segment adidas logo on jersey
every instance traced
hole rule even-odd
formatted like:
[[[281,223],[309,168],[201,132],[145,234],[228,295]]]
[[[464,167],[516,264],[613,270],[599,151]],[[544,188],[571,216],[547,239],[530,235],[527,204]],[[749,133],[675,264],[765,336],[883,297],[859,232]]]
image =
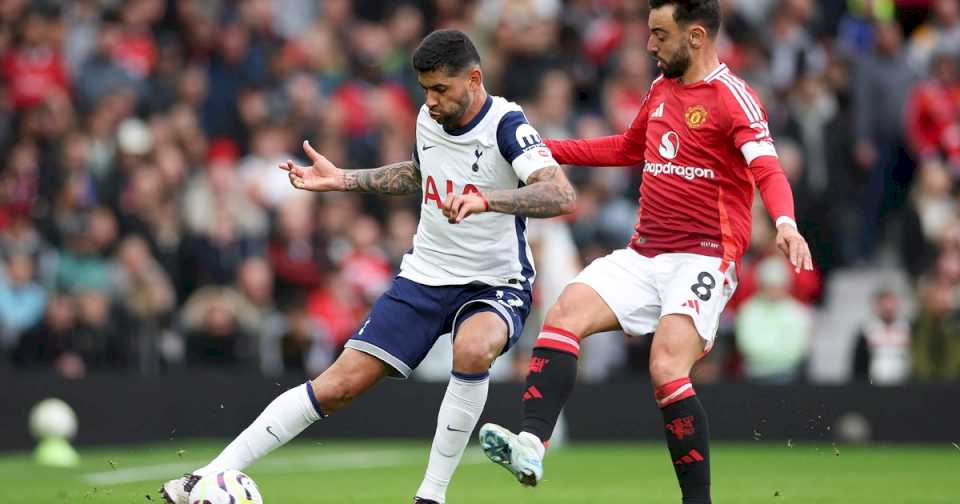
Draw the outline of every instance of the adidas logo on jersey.
[[[661,102],[659,105],[650,116],[651,120],[653,118],[662,118],[664,113],[664,110],[665,102]]]

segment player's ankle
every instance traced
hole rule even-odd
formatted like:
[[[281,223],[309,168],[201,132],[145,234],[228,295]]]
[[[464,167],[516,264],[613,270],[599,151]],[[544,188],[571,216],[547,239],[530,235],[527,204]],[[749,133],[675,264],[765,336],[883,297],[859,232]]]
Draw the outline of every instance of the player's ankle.
[[[535,450],[541,459],[544,457],[545,449],[544,441],[535,434],[523,430],[518,436],[521,441]]]

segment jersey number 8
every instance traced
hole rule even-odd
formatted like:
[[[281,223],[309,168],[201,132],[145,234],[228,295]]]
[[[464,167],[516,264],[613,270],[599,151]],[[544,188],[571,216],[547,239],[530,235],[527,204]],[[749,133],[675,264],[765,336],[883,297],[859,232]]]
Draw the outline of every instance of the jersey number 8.
[[[716,281],[710,273],[704,271],[697,276],[698,282],[690,287],[692,291],[701,301],[708,302],[712,295],[712,290],[716,285]]]

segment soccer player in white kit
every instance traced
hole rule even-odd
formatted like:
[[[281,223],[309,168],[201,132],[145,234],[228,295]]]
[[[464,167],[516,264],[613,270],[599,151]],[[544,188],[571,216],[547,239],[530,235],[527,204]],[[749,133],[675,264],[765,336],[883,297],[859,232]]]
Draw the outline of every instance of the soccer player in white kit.
[[[416,143],[411,160],[369,170],[340,170],[304,142],[313,166],[296,166],[291,160],[281,165],[294,187],[314,191],[358,191],[397,195],[423,192],[420,221],[411,251],[403,258],[400,272],[389,291],[379,299],[335,363],[315,379],[280,395],[208,465],[162,486],[161,493],[168,503],[186,503],[189,491],[202,476],[230,469],[240,470],[292,439],[309,425],[342,408],[388,375],[406,379],[442,334],[451,333],[453,340],[452,374],[441,407],[426,474],[414,498],[414,503],[443,504],[450,480],[487,400],[488,370],[495,359],[519,339],[531,302],[531,286],[535,272],[525,234],[526,217],[550,217],[572,212],[576,192],[517,104],[486,94],[478,52],[468,37],[457,30],[438,30],[425,37],[411,59],[427,98],[417,117]]]

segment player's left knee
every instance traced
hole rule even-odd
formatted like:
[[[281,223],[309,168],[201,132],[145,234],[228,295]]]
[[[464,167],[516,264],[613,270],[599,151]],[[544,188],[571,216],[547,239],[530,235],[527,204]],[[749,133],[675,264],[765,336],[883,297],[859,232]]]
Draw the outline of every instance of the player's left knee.
[[[485,371],[490,367],[505,343],[491,336],[483,336],[473,335],[466,337],[462,335],[456,339],[453,350],[454,370],[459,372],[472,373],[477,373]]]
[[[660,357],[651,357],[649,368],[650,374],[654,387],[659,387],[677,379],[689,376],[690,368],[686,362],[678,359],[673,359],[668,356],[662,356]]]
[[[679,314],[671,314],[663,317],[655,335],[651,350],[649,370],[654,386],[658,387],[677,379],[688,377],[694,364],[703,354],[704,341],[700,336],[690,316]]]

